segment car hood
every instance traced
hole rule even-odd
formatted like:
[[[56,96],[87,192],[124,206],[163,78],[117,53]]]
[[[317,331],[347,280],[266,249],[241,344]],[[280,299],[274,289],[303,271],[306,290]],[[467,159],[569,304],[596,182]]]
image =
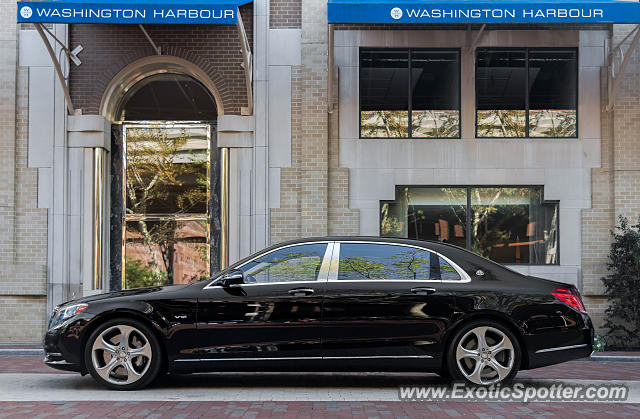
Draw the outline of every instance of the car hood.
[[[83,303],[89,303],[111,298],[130,296],[143,295],[153,293],[173,292],[189,286],[189,284],[178,284],[180,285],[158,286],[139,288],[111,292],[99,294],[83,297],[69,301],[61,305]]]

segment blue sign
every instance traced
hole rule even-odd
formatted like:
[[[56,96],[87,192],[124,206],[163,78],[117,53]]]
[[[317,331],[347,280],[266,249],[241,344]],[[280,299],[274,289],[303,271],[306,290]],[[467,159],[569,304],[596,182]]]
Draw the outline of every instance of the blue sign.
[[[375,23],[398,24],[437,24],[504,23],[640,23],[640,3],[636,0],[566,0],[543,0],[539,1],[531,0],[520,1],[510,0],[497,1],[485,0],[476,1],[444,0],[435,1],[413,0],[328,0],[328,23]]]
[[[18,23],[80,23],[133,24],[236,24],[237,18],[238,6],[249,2],[252,0],[203,0],[199,2],[187,2],[160,0],[154,1],[144,0],[127,3],[116,3],[105,0],[100,1],[96,0],[72,1],[18,1],[17,18]]]

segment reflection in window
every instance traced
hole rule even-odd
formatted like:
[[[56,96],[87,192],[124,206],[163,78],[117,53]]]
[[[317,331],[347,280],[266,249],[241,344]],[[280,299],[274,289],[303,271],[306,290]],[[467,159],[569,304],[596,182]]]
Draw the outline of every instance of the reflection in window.
[[[206,220],[192,220],[188,221],[139,219],[141,220],[126,222],[125,237],[125,250],[126,258],[125,262],[126,284],[128,288],[133,288],[156,285],[188,283],[208,276],[209,247],[207,241],[207,234],[208,228]]]
[[[132,125],[124,125],[125,153],[125,183],[124,187],[125,201],[125,288],[144,286],[186,283],[209,276],[209,238],[208,217],[209,193],[209,128],[205,125]]]
[[[360,136],[366,138],[456,138],[460,136],[459,71],[459,51],[394,50],[360,50]]]
[[[244,265],[240,268],[244,273],[245,276],[244,283],[262,283],[308,281],[316,281],[324,256],[327,244],[323,243],[316,244],[300,245],[287,247],[267,254],[256,259]]]
[[[476,128],[478,137],[577,137],[577,50],[541,49],[478,49],[476,54],[476,97],[477,105]]]
[[[398,188],[396,195],[396,201],[382,203],[382,219],[381,234],[386,237],[392,237],[417,238],[450,243],[462,247],[466,247],[467,207],[466,188]]]
[[[439,262],[440,274],[441,280],[446,281],[450,281],[461,280],[459,273],[451,266],[448,262],[441,258],[439,258]]]
[[[434,240],[454,244],[501,263],[516,264],[558,264],[558,203],[543,201],[542,187],[502,187],[496,188],[482,187],[476,188],[398,187],[396,193],[396,201],[383,202],[381,206],[381,235],[386,236],[425,240]]]
[[[431,258],[429,251],[403,246],[398,246],[383,244],[357,244],[341,243],[338,280],[427,280],[431,279]]]

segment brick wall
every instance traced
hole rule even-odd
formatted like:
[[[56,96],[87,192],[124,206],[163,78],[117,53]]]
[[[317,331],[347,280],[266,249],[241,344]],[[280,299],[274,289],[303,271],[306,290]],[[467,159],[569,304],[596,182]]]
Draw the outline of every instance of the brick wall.
[[[17,53],[18,27],[15,23],[15,3],[2,0],[0,18],[0,55],[3,59],[3,64],[0,68],[0,302],[0,342],[37,342],[42,338],[46,313],[45,283],[46,279],[47,244],[47,211],[37,208],[37,181],[38,171],[27,167],[28,131],[28,69],[17,67]]]
[[[225,114],[240,114],[240,108],[247,105],[247,101],[242,63],[241,48],[237,29],[235,25],[145,25],[145,29],[164,55],[176,56],[192,62],[204,70],[214,82],[222,98]],[[82,108],[84,114],[97,114],[104,91],[111,80],[125,66],[138,59],[156,54],[138,25],[83,25],[71,25],[71,42],[72,48],[81,43],[85,50],[81,54],[82,66],[72,66],[70,77],[70,92],[74,106]],[[250,44],[252,45],[253,4],[239,7]]]
[[[277,28],[281,29],[286,28],[301,28],[301,17],[302,11],[301,4],[301,0],[270,0],[270,13],[269,20],[270,28]]]
[[[620,85],[614,110],[610,112],[606,110],[607,90],[607,79],[606,70],[602,71],[601,83],[602,89],[602,137],[601,152],[602,168],[592,169],[592,209],[583,211],[582,228],[583,292],[585,296],[585,303],[599,333],[604,332],[601,328],[604,318],[604,312],[608,305],[607,299],[603,295],[603,287],[600,279],[607,274],[607,265],[611,239],[610,231],[616,226],[619,214],[628,217],[635,222],[640,214],[640,140],[637,134],[640,130],[640,86],[638,82],[640,75],[640,54],[637,49],[632,53],[629,65]],[[633,29],[633,25],[613,25],[611,45],[617,45]]]

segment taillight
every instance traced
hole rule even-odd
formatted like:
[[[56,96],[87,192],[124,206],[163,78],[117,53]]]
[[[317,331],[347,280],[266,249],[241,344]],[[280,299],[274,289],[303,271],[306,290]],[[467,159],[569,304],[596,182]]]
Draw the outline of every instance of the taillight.
[[[577,311],[582,313],[587,314],[587,312],[579,294],[575,289],[571,288],[556,288],[550,293],[555,297]]]

